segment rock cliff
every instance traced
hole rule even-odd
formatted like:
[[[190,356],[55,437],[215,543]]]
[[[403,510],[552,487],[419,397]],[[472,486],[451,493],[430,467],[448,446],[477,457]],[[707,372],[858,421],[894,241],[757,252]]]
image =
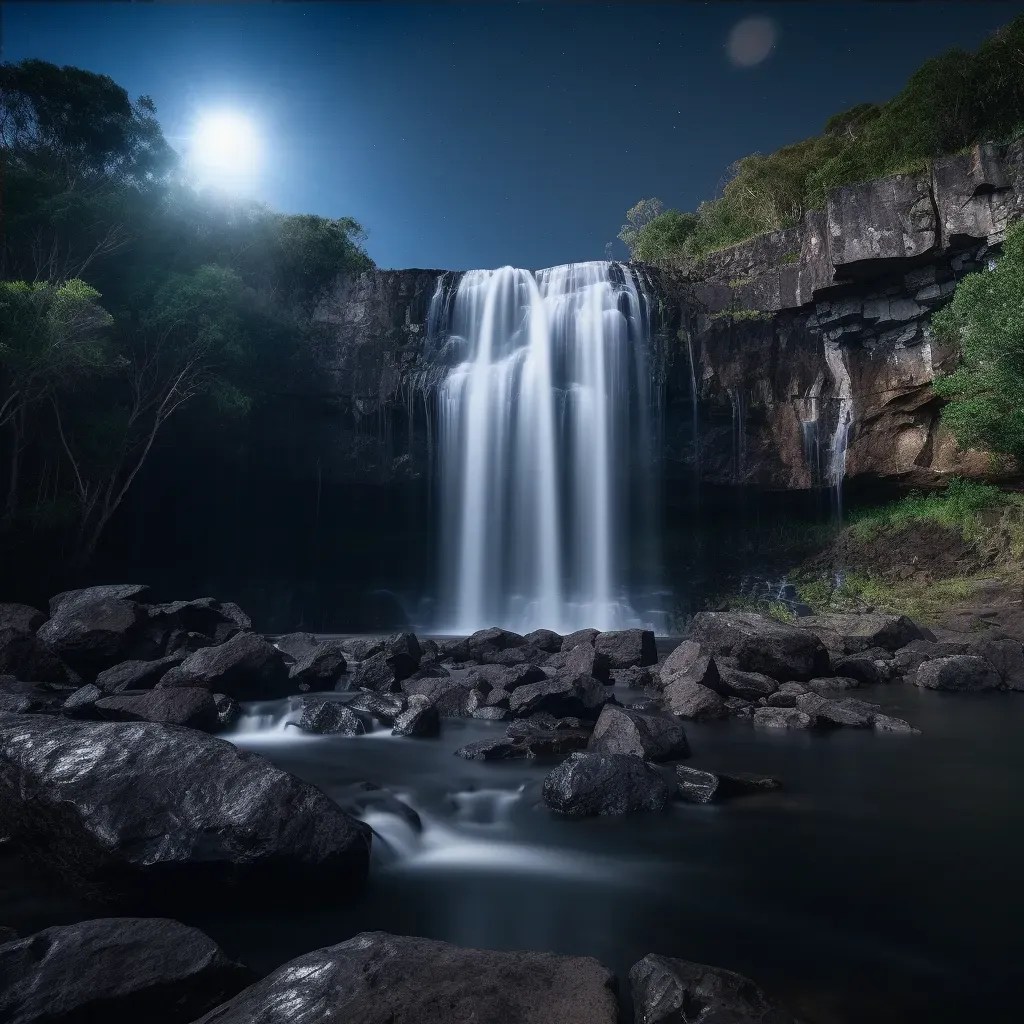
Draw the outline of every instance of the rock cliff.
[[[981,144],[966,154],[936,161],[928,171],[881,179],[835,191],[824,210],[808,212],[798,225],[712,254],[698,264],[684,262],[638,267],[647,284],[664,408],[661,454],[668,477],[698,474],[707,481],[794,490],[830,484],[842,477],[894,478],[918,486],[934,485],[951,473],[985,476],[991,468],[985,453],[960,451],[938,422],[941,406],[929,384],[956,356],[934,341],[929,326],[930,314],[949,299],[962,275],[983,269],[997,256],[1007,224],[1024,213],[1024,140],[1005,145]],[[443,303],[460,275],[433,270],[399,270],[338,278],[320,301],[316,317],[322,328],[317,354],[329,400],[336,405],[350,440],[348,472],[383,479],[425,472],[432,457],[433,404],[446,361],[443,338],[428,322],[435,292]]]

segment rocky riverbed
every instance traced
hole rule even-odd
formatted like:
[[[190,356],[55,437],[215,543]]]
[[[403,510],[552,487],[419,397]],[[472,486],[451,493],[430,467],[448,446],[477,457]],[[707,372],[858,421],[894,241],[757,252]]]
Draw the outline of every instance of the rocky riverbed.
[[[933,634],[907,618],[874,614],[808,617],[789,625],[749,613],[702,613],[682,642],[658,642],[646,631],[514,634],[493,628],[467,638],[258,636],[240,608],[211,599],[155,603],[143,587],[116,585],[56,596],[47,611],[0,605],[0,806],[5,884],[0,893],[0,923],[15,929],[0,950],[0,1018],[15,1020],[136,1020],[587,1021],[692,1019],[695,1005],[737,1021],[961,1019],[965,1006],[984,1007],[989,1020],[1009,1019],[1015,949],[1009,921],[1024,909],[1009,891],[1024,843],[1012,816],[1011,780],[1024,766],[1017,742],[1024,706],[1024,650],[1012,616]],[[755,977],[770,995],[724,968]]]

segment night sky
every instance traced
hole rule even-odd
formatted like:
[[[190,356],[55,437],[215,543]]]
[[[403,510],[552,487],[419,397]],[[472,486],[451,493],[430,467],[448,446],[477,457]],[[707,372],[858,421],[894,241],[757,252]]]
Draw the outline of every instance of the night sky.
[[[3,4],[3,59],[34,57],[108,74],[131,93],[152,95],[167,136],[184,140],[199,113],[213,106],[235,106],[254,115],[270,152],[254,195],[281,211],[355,217],[367,229],[369,253],[381,267],[474,268],[506,264],[533,267],[604,257],[605,243],[614,240],[627,208],[641,197],[659,196],[667,205],[689,210],[713,195],[731,161],[818,133],[828,116],[862,101],[882,101],[898,91],[918,63],[952,45],[974,48],[991,31],[1024,10],[1022,3],[611,4],[413,5],[383,4],[130,4],[11,2]],[[759,14],[775,21],[778,42],[764,61],[751,68],[734,65],[725,43],[735,23]],[[625,258],[625,247],[615,239],[615,256]]]

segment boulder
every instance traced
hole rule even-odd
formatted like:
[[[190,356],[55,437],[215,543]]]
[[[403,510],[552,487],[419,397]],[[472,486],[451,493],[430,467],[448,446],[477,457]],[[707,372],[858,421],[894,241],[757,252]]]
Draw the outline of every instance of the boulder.
[[[558,717],[545,712],[540,712],[529,717],[512,722],[506,727],[506,734],[510,737],[528,737],[539,731],[593,729],[593,722],[570,716]]]
[[[665,707],[668,712],[681,718],[695,720],[706,720],[727,717],[728,711],[721,696],[713,690],[698,683],[680,680],[671,683],[664,688],[663,697]]]
[[[893,659],[894,671],[908,682],[914,682],[918,668],[927,661],[966,653],[970,645],[965,641],[944,641],[936,642],[925,640],[916,640],[896,652]]]
[[[76,688],[72,686],[47,683],[37,683],[21,681],[9,675],[0,675],[0,708],[9,713],[21,713],[41,711],[55,712],[59,710],[69,696],[74,693]]]
[[[295,632],[279,635],[272,641],[273,645],[294,661],[298,661],[317,649],[321,643],[314,634],[306,632]],[[338,645],[345,653],[348,649],[345,641],[337,641]]]
[[[0,603],[0,631],[7,629],[20,633],[34,634],[46,620],[47,616],[32,606],[16,603]]]
[[[173,630],[166,638],[164,649],[164,655],[170,655],[176,653],[180,653],[184,656],[198,650],[215,645],[214,640],[206,635],[193,631]]]
[[[428,678],[416,682],[411,685],[409,680],[403,682],[403,687],[407,687],[406,694],[411,704],[413,698],[434,708],[442,717],[467,717],[473,709],[483,703],[483,693],[472,686],[469,678],[458,679],[446,678],[442,679]],[[471,705],[471,697],[476,694]]]
[[[567,653],[572,651],[576,647],[580,645],[594,646],[596,639],[600,632],[599,630],[592,628],[584,628],[569,634],[564,637],[560,648],[561,652]]]
[[[524,643],[528,646],[533,647],[550,654],[560,652],[563,639],[562,635],[547,629],[538,629],[524,635]]]
[[[814,633],[754,613],[700,612],[691,621],[687,638],[699,642],[704,649],[716,657],[736,657],[736,667],[743,671],[763,673],[779,681],[801,681],[825,675],[830,671],[830,661],[827,649]]]
[[[113,585],[101,585],[59,593],[50,599],[48,604],[50,617],[56,615],[59,609],[68,602],[82,601],[86,603],[99,600],[112,599],[119,599],[126,600],[145,597],[149,590],[149,586],[138,584],[115,584]]]
[[[981,657],[969,655],[955,655],[950,657],[936,658],[925,662],[918,667],[914,680],[916,686],[931,689],[963,692],[998,689],[1001,684],[999,673],[989,661]]]
[[[1017,639],[1006,638],[993,640],[981,640],[971,645],[968,653],[984,658],[994,667],[999,675],[1002,685],[1011,690],[1024,690],[1024,645]]]
[[[217,731],[220,726],[216,705],[210,691],[196,686],[172,689],[156,690],[134,694],[123,693],[102,698],[93,703],[98,717],[112,721],[142,721],[189,727],[209,732]]]
[[[510,696],[509,709],[514,717],[525,717],[543,711],[558,717],[571,716],[590,719],[596,719],[604,705],[614,699],[599,681],[588,676],[572,676],[565,674],[544,681],[517,687]]]
[[[889,682],[894,667],[891,653],[880,648],[873,648],[860,653],[839,657],[833,662],[832,671],[838,677],[853,679],[864,685],[874,685]]]
[[[0,946],[0,1018],[9,1024],[77,1024],[92,1021],[117,1022],[144,1021],[148,1024],[186,1024],[240,992],[257,977],[245,967],[230,960],[204,932],[169,919],[106,918],[50,928]]]
[[[238,720],[242,714],[242,710],[238,702],[225,694],[214,694],[213,698],[217,716],[219,730],[229,730]]]
[[[338,641],[327,641],[317,645],[295,660],[289,670],[289,678],[294,687],[300,690],[329,690],[335,687],[341,677],[347,670],[347,663],[342,646]]]
[[[67,697],[62,704],[62,712],[72,718],[90,718],[99,717],[95,707],[96,702],[104,696],[103,692],[96,684],[86,684]]]
[[[907,616],[878,613],[859,613],[855,614],[824,614],[800,617],[794,620],[793,626],[811,631],[821,639],[828,648],[849,655],[879,648],[892,653],[916,640],[934,640],[934,636],[928,631],[923,629]]]
[[[201,687],[242,700],[268,700],[288,696],[292,690],[288,675],[288,670],[281,652],[261,637],[252,633],[239,633],[224,643],[196,651],[184,659],[180,665],[167,672],[157,684],[157,688]]]
[[[658,673],[660,682],[663,687],[675,682],[695,683],[713,689],[717,689],[719,680],[719,672],[714,658],[702,648],[698,642],[691,640],[684,640],[669,655],[661,666]]]
[[[478,719],[498,721],[506,720],[510,714],[507,708],[486,705],[475,708],[471,713],[471,717]]]
[[[913,734],[920,734],[920,730],[914,727],[909,723],[904,720],[877,713],[871,716],[871,724],[873,729],[882,732],[891,732]]]
[[[643,690],[655,685],[656,674],[650,667],[643,667],[634,666],[624,669],[613,669],[610,674],[609,684],[618,685],[638,690]]]
[[[834,676],[813,679],[808,681],[806,685],[808,690],[824,695],[828,695],[838,692],[858,688],[860,684],[857,679],[850,677]]]
[[[537,648],[524,645],[520,647],[511,647],[497,651],[481,651],[479,655],[479,661],[483,664],[502,666],[538,666],[544,662],[549,655]]]
[[[10,627],[0,627],[0,675],[9,674],[20,679],[36,682],[71,683],[81,683],[80,677],[68,666],[36,635],[27,631]]]
[[[594,727],[588,746],[588,750],[609,754],[631,754],[648,761],[664,761],[685,758],[691,754],[685,731],[680,721],[674,716],[641,712],[607,704],[603,709]]]
[[[629,976],[633,999],[635,1019],[640,1024],[764,1024],[797,1024],[792,1016],[765,996],[752,981],[741,975],[718,968],[650,953],[631,968]]]
[[[688,802],[707,803],[717,800],[760,792],[767,792],[780,788],[781,784],[775,778],[748,773],[716,773],[693,769],[686,766],[676,765],[677,787],[680,797]]]
[[[796,708],[810,717],[815,725],[827,728],[843,726],[865,728],[869,726],[874,712],[874,707],[858,701],[840,700],[830,700],[813,692],[797,697]]]
[[[752,702],[738,697],[724,697],[723,704],[730,717],[748,718],[752,716],[755,706]]]
[[[591,677],[603,683],[608,683],[610,679],[610,661],[607,655],[586,644],[579,644],[564,655],[562,672],[567,675],[581,679]]]
[[[753,713],[753,722],[755,726],[774,728],[807,729],[814,727],[814,719],[808,714],[796,708],[761,707]]]
[[[100,672],[96,678],[96,685],[107,694],[115,694],[125,690],[153,689],[169,670],[181,664],[186,656],[184,652],[178,652],[162,658],[150,661],[140,660],[126,661]]]
[[[530,730],[487,739],[471,743],[455,751],[456,755],[467,759],[480,760],[493,760],[519,758],[535,759],[540,758],[563,757],[572,752],[585,749],[590,737],[589,731],[582,729],[547,729],[534,727]],[[517,722],[512,725],[523,725],[527,722]]]
[[[542,789],[543,802],[553,811],[568,818],[601,815],[618,815],[640,811],[663,811],[671,801],[672,791],[662,774],[652,765],[633,755],[580,752],[572,754],[546,776]]]
[[[384,724],[391,725],[396,717],[406,708],[406,700],[404,696],[378,693],[371,691],[365,691],[356,694],[354,698],[347,702],[346,706],[354,711],[365,712]]]
[[[393,723],[392,734],[413,737],[436,737],[440,731],[440,720],[438,707],[430,702],[429,698],[419,695],[409,696],[407,708],[396,716]]]
[[[468,679],[473,680],[473,685],[483,689],[487,688],[500,689],[510,693],[520,686],[546,681],[549,677],[542,669],[534,665],[501,666],[497,665],[481,665],[469,671]]]
[[[366,731],[363,722],[353,710],[337,701],[318,700],[304,702],[303,712],[297,726],[303,731],[321,735],[336,735],[353,736],[362,734]]]
[[[210,638],[211,644],[222,644],[238,633],[251,630],[252,620],[233,602],[218,602],[214,598],[206,597],[187,601],[178,601],[148,605],[144,608],[147,617],[146,630],[155,639],[160,641],[161,649],[166,649],[166,640],[172,635],[195,633]]]
[[[195,1024],[297,1024],[301,1022],[380,1024],[593,1024],[614,1024],[618,1019],[615,977],[593,958],[560,956],[550,952],[472,950],[429,939],[366,931],[338,945],[314,951],[289,962],[202,1018]]]
[[[376,655],[385,652],[388,646],[389,638],[377,636],[348,637],[340,641],[343,650],[350,655],[352,659],[358,662],[363,662]]]
[[[145,614],[143,608],[132,599],[110,596],[96,596],[95,592],[109,589],[100,587],[71,593],[59,602],[51,618],[40,627],[36,636],[63,661],[88,678],[93,678],[101,671],[127,659],[151,657],[159,651],[159,645],[144,633]]]
[[[384,652],[386,661],[393,671],[395,680],[400,682],[413,674],[419,667],[422,657],[422,652],[417,638],[414,634],[406,632],[394,635],[388,639],[386,648]]]
[[[598,634],[594,642],[594,648],[598,653],[606,656],[612,669],[620,669],[632,667],[643,667],[657,664],[658,656],[653,631],[636,628],[618,631],[609,631]]]
[[[722,665],[719,671],[720,677],[716,691],[726,697],[737,697],[750,701],[756,701],[763,697],[768,697],[778,689],[778,682],[770,677],[759,672],[745,672]]]
[[[525,645],[525,639],[522,635],[497,627],[492,627],[487,629],[479,630],[466,639],[465,644],[469,656],[467,660],[482,660],[482,655]]]
[[[380,651],[370,656],[359,664],[354,671],[351,683],[353,687],[381,693],[392,693],[400,691],[401,687],[386,651]]]
[[[85,723],[39,716],[0,717],[0,820],[32,861],[64,878],[80,895],[110,903],[195,904],[207,910],[221,904],[251,905],[252,893],[286,893],[289,903],[306,896],[319,903],[361,892],[368,867],[370,836],[365,826],[346,815],[318,789],[282,771],[257,754],[242,751],[226,741],[192,730],[145,722]]]

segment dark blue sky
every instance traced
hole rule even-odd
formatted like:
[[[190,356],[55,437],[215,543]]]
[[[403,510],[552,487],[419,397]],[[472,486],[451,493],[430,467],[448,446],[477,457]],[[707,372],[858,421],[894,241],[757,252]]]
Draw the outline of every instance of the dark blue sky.
[[[168,136],[183,136],[199,110],[236,103],[257,112],[271,152],[257,197],[284,211],[355,217],[367,228],[369,253],[382,267],[489,267],[507,263],[534,267],[602,257],[630,205],[641,197],[658,196],[668,205],[690,210],[713,195],[729,163],[747,153],[772,149],[818,132],[828,116],[858,102],[888,99],[921,61],[952,45],[974,48],[988,33],[1024,10],[1021,3],[611,4],[428,5],[368,4],[132,4],[9,2],[3,5],[3,59],[35,57],[109,74],[133,95],[152,95]],[[768,15],[779,25],[778,42],[768,59],[752,69],[732,66],[723,48],[731,26],[749,15]]]

